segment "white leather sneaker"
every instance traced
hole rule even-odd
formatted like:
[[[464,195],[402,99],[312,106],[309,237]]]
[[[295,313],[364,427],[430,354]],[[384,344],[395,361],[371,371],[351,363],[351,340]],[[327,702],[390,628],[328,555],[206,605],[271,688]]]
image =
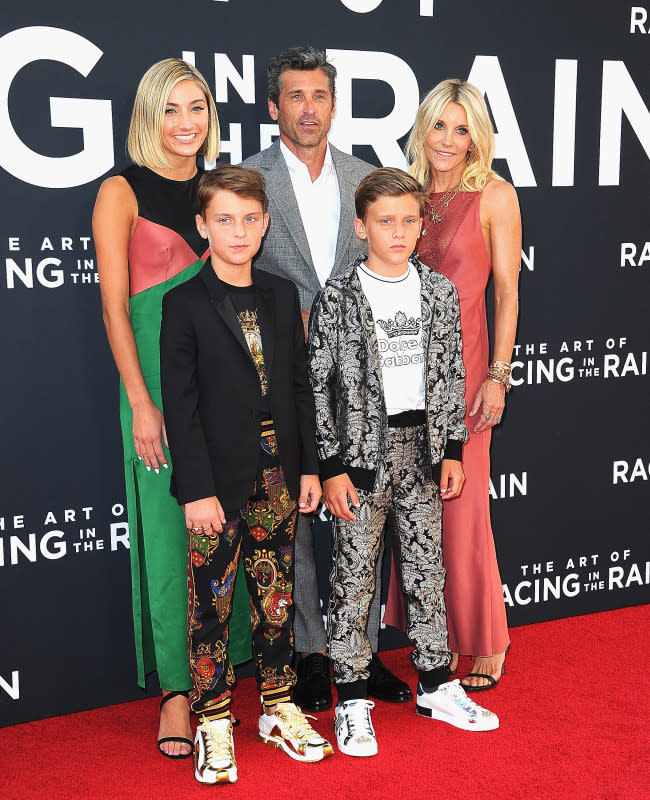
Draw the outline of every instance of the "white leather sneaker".
[[[499,727],[499,719],[494,713],[480,706],[468,697],[458,679],[440,685],[436,691],[430,692],[423,692],[422,685],[418,684],[416,704],[416,712],[421,715],[442,721],[464,730],[471,731],[486,731],[493,730]]]
[[[354,699],[336,705],[334,724],[339,751],[347,755],[361,757],[377,755],[378,748],[375,734],[370,715],[370,710],[375,706],[374,702],[364,699]]]

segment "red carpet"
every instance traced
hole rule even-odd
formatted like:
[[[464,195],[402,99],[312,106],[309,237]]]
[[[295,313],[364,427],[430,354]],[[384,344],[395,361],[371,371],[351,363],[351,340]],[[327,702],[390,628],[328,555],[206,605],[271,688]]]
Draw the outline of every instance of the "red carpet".
[[[398,800],[504,798],[575,800],[633,800],[650,797],[648,628],[650,605],[515,628],[505,676],[496,689],[473,696],[501,717],[499,731],[471,734],[415,715],[412,704],[397,707],[378,702],[373,716],[379,744],[379,755],[365,760],[336,755],[320,764],[301,764],[256,741],[257,696],[252,678],[240,682],[236,689],[234,711],[243,721],[235,736],[240,782],[226,787],[204,787],[194,781],[190,760],[175,763],[157,755],[154,742],[159,707],[155,698],[7,728],[0,729],[0,800],[48,799],[169,800],[223,796],[267,800],[369,800],[394,797]],[[414,673],[404,649],[384,654],[385,663],[414,685]],[[321,714],[314,727],[333,741],[332,712]]]

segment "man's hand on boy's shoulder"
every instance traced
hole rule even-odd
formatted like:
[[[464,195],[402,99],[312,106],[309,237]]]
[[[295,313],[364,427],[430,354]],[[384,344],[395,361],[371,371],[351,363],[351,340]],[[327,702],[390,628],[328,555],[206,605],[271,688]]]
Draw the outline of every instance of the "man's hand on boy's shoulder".
[[[222,532],[224,523],[226,521],[223,509],[216,496],[212,496],[187,503],[183,506],[186,520],[186,526],[188,530],[198,530]]]
[[[443,459],[441,463],[440,493],[442,500],[447,500],[459,496],[465,481],[464,470],[463,472],[462,462],[452,459]]]
[[[359,500],[358,495],[347,473],[343,473],[328,479],[323,482],[323,497],[325,505],[332,514],[340,519],[352,521],[356,519],[349,508],[348,497],[355,509],[359,507]]]
[[[298,502],[300,513],[311,513],[315,511],[318,506],[322,494],[320,481],[318,475],[314,474],[313,475],[303,474],[300,478],[300,494]]]

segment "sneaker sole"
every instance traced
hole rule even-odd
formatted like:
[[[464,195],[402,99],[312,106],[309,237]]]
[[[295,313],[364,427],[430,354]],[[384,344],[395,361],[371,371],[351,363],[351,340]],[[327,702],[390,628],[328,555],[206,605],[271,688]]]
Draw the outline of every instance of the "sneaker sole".
[[[288,756],[297,761],[305,763],[315,763],[335,754],[332,747],[328,742],[320,749],[320,753],[314,757],[305,756],[291,748],[283,738],[268,735],[258,732],[258,740],[268,745],[284,751]],[[315,751],[317,748],[310,748]]]
[[[495,730],[499,727],[499,722],[498,717],[494,717],[495,722],[485,723],[479,725],[461,721],[445,715],[440,712],[436,712],[432,709],[422,706],[416,704],[416,713],[422,716],[444,722],[463,730],[474,732],[479,732]]]
[[[209,777],[204,774],[199,773],[199,771],[195,769],[194,775],[196,780],[201,783],[210,785],[227,784],[234,784],[238,779],[236,767],[213,772],[211,769]]]
[[[348,756],[357,757],[371,757],[377,755],[378,751],[377,743],[371,751],[370,749],[366,752],[354,752],[350,749],[343,745],[337,741],[337,745],[340,752]]]

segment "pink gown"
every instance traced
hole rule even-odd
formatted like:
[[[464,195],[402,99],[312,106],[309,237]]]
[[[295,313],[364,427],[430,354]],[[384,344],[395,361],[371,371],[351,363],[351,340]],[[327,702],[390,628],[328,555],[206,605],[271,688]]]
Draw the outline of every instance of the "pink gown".
[[[466,481],[460,497],[443,503],[443,557],[447,574],[445,588],[449,649],[454,652],[485,657],[505,651],[509,641],[505,608],[490,519],[489,490],[491,429],[474,434],[477,417],[467,417],[474,397],[486,375],[489,362],[489,349],[485,299],[486,287],[491,271],[491,264],[484,238],[479,215],[480,192],[460,192],[449,205],[441,223],[435,224],[426,218],[417,249],[421,262],[442,273],[454,283],[459,294],[463,348],[463,359],[466,370],[466,425],[470,436],[463,449],[463,465]],[[384,622],[403,627],[403,604],[396,581],[392,579]],[[433,192],[430,200],[435,203],[441,195]]]

